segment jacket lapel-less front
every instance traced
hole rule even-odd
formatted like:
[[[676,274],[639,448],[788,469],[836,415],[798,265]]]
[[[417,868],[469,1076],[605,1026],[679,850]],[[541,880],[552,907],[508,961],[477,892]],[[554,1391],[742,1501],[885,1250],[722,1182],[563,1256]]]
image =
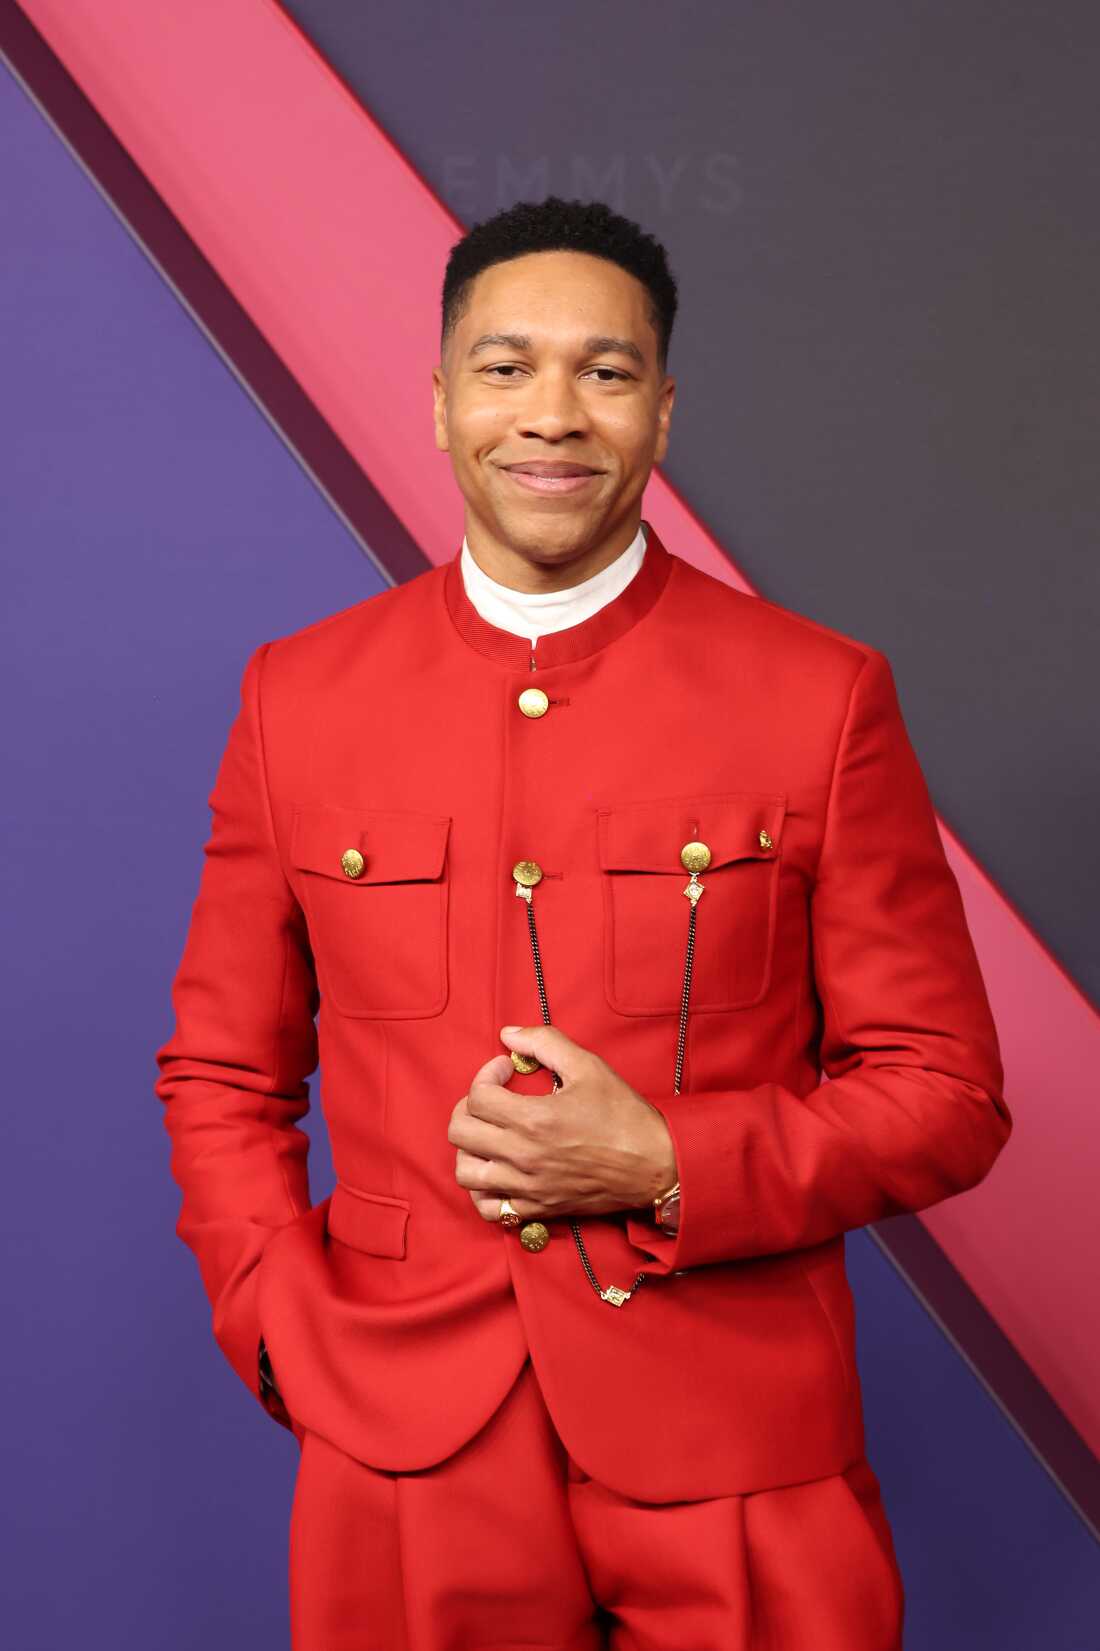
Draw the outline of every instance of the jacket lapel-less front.
[[[528,639],[497,627],[485,620],[468,597],[462,577],[460,552],[446,564],[443,582],[446,605],[457,631],[472,648],[501,664],[517,670],[546,669],[579,661],[618,639],[647,614],[659,598],[671,573],[673,560],[650,525],[646,523],[646,548],[639,570],[619,594],[590,617],[574,625],[541,636],[534,650]]]
[[[494,1413],[529,1356],[565,1447],[592,1477],[625,1495],[658,1502],[744,1493],[839,1473],[864,1451],[853,1303],[845,1272],[844,1231],[963,1191],[986,1172],[1009,1132],[996,1037],[959,895],[882,653],[720,583],[669,552],[651,529],[639,572],[610,603],[572,628],[529,641],[485,622],[466,596],[457,559],[254,652],[213,794],[213,830],[175,995],[177,1030],[157,1055],[183,1205],[178,1231],[199,1258],[225,1356],[274,1416],[319,1433],[359,1460],[395,1472],[427,1467],[462,1447]],[[600,1285],[628,1287],[640,1268],[652,1277],[618,1308],[592,1290],[565,1217],[548,1218],[549,1242],[536,1253],[480,1214],[457,1181],[447,1122],[507,1024],[538,1024],[543,1008],[515,866],[527,860],[542,872],[532,895],[551,1021],[606,1061],[666,1118],[682,1185],[679,1235],[660,1234],[644,1209],[581,1219],[586,1248]],[[318,1055],[337,1186],[311,1204],[302,1116]],[[689,906],[683,848],[706,843],[680,1092],[674,1086]],[[258,1389],[257,1352],[263,1334],[286,1409]],[[538,1071],[514,1077],[515,1103],[550,1086]]]

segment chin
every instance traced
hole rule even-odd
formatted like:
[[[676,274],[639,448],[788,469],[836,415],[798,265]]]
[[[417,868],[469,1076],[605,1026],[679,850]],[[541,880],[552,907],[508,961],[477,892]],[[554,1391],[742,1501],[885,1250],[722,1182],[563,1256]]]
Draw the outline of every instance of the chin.
[[[543,513],[536,508],[514,512],[492,518],[496,531],[503,540],[517,548],[568,551],[578,544],[583,545],[589,537],[589,525],[586,520],[549,512]]]
[[[533,507],[517,513],[513,519],[517,530],[539,535],[542,540],[563,543],[582,542],[591,537],[598,526],[590,510],[567,511],[562,509],[560,503],[555,508],[543,509],[537,500]]]

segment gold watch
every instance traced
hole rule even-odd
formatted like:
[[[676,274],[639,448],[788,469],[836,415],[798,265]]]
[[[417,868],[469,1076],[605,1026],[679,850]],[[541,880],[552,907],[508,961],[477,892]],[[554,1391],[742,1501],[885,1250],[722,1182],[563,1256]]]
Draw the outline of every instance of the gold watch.
[[[680,1198],[680,1183],[678,1179],[671,1188],[656,1197],[652,1203],[655,1223],[664,1231],[676,1232],[679,1222]]]

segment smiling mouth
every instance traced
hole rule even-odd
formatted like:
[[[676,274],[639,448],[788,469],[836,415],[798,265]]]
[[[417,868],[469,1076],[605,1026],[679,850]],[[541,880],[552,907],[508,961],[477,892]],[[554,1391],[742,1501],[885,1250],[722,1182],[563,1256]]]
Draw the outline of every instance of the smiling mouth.
[[[570,494],[581,490],[595,480],[600,472],[572,466],[549,466],[545,469],[514,467],[504,467],[506,474],[522,487],[529,491],[544,495],[559,495]]]

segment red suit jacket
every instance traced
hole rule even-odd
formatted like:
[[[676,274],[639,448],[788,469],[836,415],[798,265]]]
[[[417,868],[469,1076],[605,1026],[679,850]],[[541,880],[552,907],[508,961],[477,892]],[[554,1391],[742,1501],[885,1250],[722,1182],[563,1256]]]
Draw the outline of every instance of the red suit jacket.
[[[177,1024],[156,1058],[181,1205],[177,1231],[198,1257],[220,1347],[259,1402],[299,1438],[307,1427],[374,1467],[407,1471],[435,1464],[471,1438],[500,1404],[529,1352],[560,1438],[587,1473],[627,1496],[659,1502],[743,1493],[839,1472],[863,1452],[863,1418],[843,1232],[966,1191],[985,1176],[1011,1131],[996,1035],[961,902],[883,652],[715,580],[669,552],[650,526],[643,565],[626,589],[588,620],[530,643],[483,620],[464,592],[459,558],[254,651],[212,795],[212,833],[173,998]],[[644,1210],[583,1219],[582,1230],[599,1284],[629,1286],[639,1268],[655,1274],[619,1309],[598,1299],[563,1217],[540,1252],[480,1215],[455,1177],[448,1118],[475,1070],[503,1047],[499,1027],[542,1021],[527,921],[511,870],[523,858],[542,866],[534,907],[551,1019],[661,1109],[673,1135],[682,1190],[679,1234],[661,1234]],[[708,843],[680,1093],[673,1080],[689,907],[680,850],[690,838]],[[303,1117],[317,1060],[337,1186],[311,1207]],[[262,1334],[283,1399],[263,1395],[256,1362]],[[544,716],[524,715],[517,696],[536,684],[550,699]],[[551,1087],[541,1070],[512,1080],[517,1097]],[[362,855],[361,876],[344,872],[346,850]]]

